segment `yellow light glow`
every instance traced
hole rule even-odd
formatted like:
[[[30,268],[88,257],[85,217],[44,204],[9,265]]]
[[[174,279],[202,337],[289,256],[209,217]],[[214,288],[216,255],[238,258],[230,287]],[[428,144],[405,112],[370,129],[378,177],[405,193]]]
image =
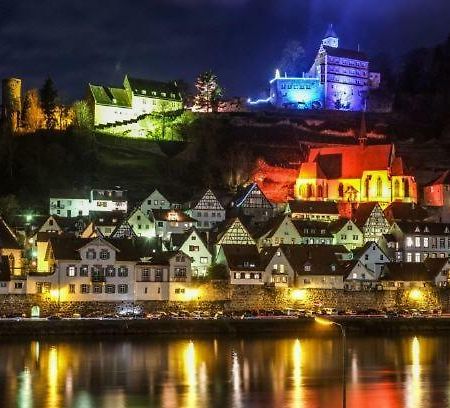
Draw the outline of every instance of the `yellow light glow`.
[[[416,288],[410,291],[409,296],[410,299],[415,301],[419,301],[423,298],[423,294],[421,290]]]
[[[185,292],[185,298],[190,301],[199,299],[201,293],[200,289],[196,288],[187,288]]]
[[[50,296],[52,300],[58,300],[60,296],[60,290],[58,289],[54,289],[50,290]]]
[[[327,326],[330,326],[334,324],[335,323],[331,321],[320,317],[315,317],[314,320],[316,323]]]
[[[305,289],[299,289],[292,291],[291,296],[293,300],[298,301],[302,301],[306,299],[307,297],[307,293]]]

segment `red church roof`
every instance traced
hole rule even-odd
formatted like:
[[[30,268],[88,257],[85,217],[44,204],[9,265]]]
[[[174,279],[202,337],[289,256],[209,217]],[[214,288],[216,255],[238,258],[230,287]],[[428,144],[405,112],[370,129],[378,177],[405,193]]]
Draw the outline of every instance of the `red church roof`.
[[[315,148],[311,148],[308,159],[308,163],[316,162],[328,179],[350,178],[361,178],[364,171],[385,170],[391,166],[394,150],[392,144],[382,145],[361,145],[341,146]]]

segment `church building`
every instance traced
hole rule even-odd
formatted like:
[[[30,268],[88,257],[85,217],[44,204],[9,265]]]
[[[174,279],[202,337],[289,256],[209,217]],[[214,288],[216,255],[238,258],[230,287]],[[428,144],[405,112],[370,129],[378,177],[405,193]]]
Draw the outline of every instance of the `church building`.
[[[358,50],[351,50],[339,47],[339,39],[331,24],[321,43],[316,57],[309,71],[305,73],[300,77],[284,76],[277,70],[274,78],[270,82],[270,96],[267,101],[277,108],[300,109],[320,109],[354,111],[362,111],[366,106],[369,90],[378,88],[380,84],[380,74],[369,72],[369,61],[366,54]]]
[[[396,154],[395,144],[368,145],[365,130],[365,121],[363,116],[363,124],[358,144],[311,148],[306,161],[301,164],[299,174],[295,186],[295,195],[297,199],[303,200],[348,202],[352,203],[375,202],[386,204],[397,201],[417,203],[417,187],[415,179],[406,168],[402,158]]]

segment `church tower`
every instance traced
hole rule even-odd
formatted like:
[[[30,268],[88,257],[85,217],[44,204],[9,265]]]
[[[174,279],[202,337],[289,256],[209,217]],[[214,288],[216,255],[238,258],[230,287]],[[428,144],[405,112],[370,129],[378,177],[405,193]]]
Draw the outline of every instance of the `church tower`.
[[[330,24],[324,37],[322,41],[322,45],[325,46],[333,47],[334,48],[338,48],[339,46],[339,39],[333,28],[333,24]]]

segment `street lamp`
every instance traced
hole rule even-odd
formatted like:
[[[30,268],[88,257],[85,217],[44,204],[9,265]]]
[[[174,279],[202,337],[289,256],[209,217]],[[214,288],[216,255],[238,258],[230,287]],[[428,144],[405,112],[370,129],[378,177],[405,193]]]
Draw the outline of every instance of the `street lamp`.
[[[334,321],[319,317],[315,317],[314,319],[316,323],[326,326],[335,326],[339,327],[342,335],[342,408],[346,408],[346,367],[347,359],[346,340],[346,336],[345,327],[341,324]]]

